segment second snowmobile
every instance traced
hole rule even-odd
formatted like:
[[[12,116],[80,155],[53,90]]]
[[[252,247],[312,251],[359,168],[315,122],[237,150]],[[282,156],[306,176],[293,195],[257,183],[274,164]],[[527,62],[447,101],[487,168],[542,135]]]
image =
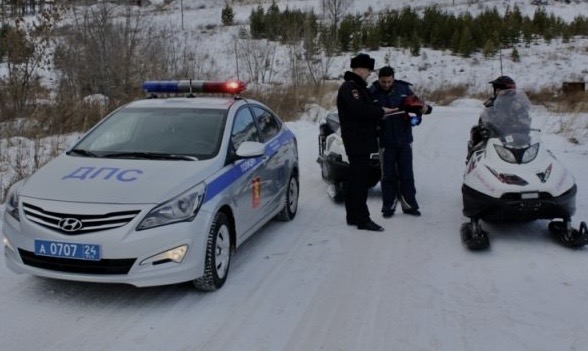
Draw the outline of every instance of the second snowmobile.
[[[324,121],[319,125],[318,148],[318,156],[317,161],[320,165],[322,178],[328,183],[327,194],[336,202],[343,202],[349,174],[349,165],[339,127],[339,114],[335,111],[327,114]],[[374,187],[379,183],[381,176],[380,158],[379,153],[372,153],[370,156],[370,166],[366,171],[368,175],[370,187]]]
[[[496,222],[503,221],[530,221],[542,219],[552,219],[547,228],[567,247],[581,247],[588,243],[587,225],[582,221],[578,229],[572,228],[571,219],[576,210],[576,200],[577,188],[574,177],[544,144],[540,139],[539,130],[515,128],[517,115],[523,113],[530,113],[530,104],[523,92],[517,92],[517,96],[511,95],[511,101],[507,101],[498,96],[491,111],[500,119],[509,113],[514,119],[498,128],[488,127],[481,125],[474,127],[468,149],[468,155],[462,188],[463,214],[471,220],[461,226],[461,237],[464,244],[470,250],[486,249],[489,245],[488,233],[482,229],[480,221]]]

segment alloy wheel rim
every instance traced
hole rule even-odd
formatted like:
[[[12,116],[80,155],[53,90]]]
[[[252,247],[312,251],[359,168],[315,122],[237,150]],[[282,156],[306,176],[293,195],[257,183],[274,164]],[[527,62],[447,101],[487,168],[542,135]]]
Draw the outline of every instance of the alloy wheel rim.
[[[230,257],[230,237],[228,227],[223,225],[219,230],[216,240],[215,245],[215,260],[217,276],[221,279],[225,276],[227,271]]]

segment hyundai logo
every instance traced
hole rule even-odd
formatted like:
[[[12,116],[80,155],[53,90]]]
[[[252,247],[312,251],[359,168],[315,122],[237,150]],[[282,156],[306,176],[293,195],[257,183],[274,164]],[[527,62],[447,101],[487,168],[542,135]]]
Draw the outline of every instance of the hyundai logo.
[[[58,224],[59,228],[65,231],[70,232],[74,232],[80,230],[83,226],[82,222],[78,219],[74,218],[65,218],[60,220]]]

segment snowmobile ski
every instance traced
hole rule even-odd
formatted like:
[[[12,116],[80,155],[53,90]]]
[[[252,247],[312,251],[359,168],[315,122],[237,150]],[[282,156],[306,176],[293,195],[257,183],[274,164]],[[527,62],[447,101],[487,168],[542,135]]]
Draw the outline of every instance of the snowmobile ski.
[[[466,248],[472,251],[478,251],[487,249],[491,245],[488,237],[488,233],[482,230],[479,222],[473,220],[469,223],[463,223],[461,227],[460,231],[462,242]]]
[[[551,221],[548,226],[549,231],[565,246],[572,248],[577,248],[582,247],[588,244],[588,239],[587,226],[585,222],[581,222],[579,229],[575,229],[571,227],[569,221]]]

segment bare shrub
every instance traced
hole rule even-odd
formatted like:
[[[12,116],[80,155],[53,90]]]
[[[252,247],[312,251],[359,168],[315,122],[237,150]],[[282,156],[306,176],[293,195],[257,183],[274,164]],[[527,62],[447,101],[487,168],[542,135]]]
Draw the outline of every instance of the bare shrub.
[[[99,93],[117,99],[126,99],[137,94],[140,72],[145,69],[146,62],[142,59],[141,54],[149,49],[149,41],[146,35],[150,33],[150,27],[142,28],[144,19],[140,10],[135,10],[128,6],[123,18],[119,20],[119,9],[111,4],[105,2],[93,7],[84,7],[80,10],[74,7],[73,12],[74,17],[73,26],[65,35],[64,42],[56,50],[56,65],[60,73],[59,88],[60,92],[77,98],[92,94]]]
[[[25,117],[30,111],[35,109],[40,99],[46,98],[47,90],[42,88],[40,82],[40,70],[49,68],[51,60],[51,47],[53,43],[53,30],[60,21],[63,8],[56,6],[37,14],[32,20],[25,21],[22,17],[11,18],[3,24],[0,47],[6,48],[6,73],[0,79],[0,115],[3,122],[18,117]]]
[[[214,61],[210,54],[198,48],[188,49],[193,38],[177,35],[176,30],[149,22],[141,9],[130,5],[103,2],[92,7],[73,8],[73,25],[61,30],[62,39],[55,51],[55,62],[58,81],[56,98],[53,106],[44,107],[35,117],[43,122],[43,135],[54,133],[68,133],[74,131],[84,131],[102,118],[106,113],[123,104],[144,96],[141,87],[144,80],[197,78],[206,79],[214,77],[216,68]],[[104,96],[108,102],[103,104],[84,102],[85,97],[94,95]]]
[[[565,93],[560,89],[552,87],[548,87],[534,91],[526,91],[526,92],[530,99],[535,104],[545,106],[550,112],[559,113],[575,113],[588,112],[588,93],[584,92]]]
[[[308,84],[306,85],[280,85],[262,86],[255,89],[244,92],[243,96],[255,99],[266,104],[285,121],[293,121],[298,119],[310,103],[316,103],[329,109],[333,107],[335,102],[332,98],[333,91],[337,92],[337,87],[332,84],[314,85],[316,84]],[[329,99],[324,99],[324,97],[329,97]]]
[[[234,53],[236,60],[237,72],[238,76],[242,76],[239,71],[243,71],[248,77],[247,81],[258,83],[266,83],[270,82],[274,71],[274,64],[277,44],[266,40],[240,39],[235,41]]]
[[[55,136],[53,137],[38,139],[31,139],[20,137],[16,137],[0,140],[0,146],[3,151],[0,155],[0,202],[3,202],[9,187],[17,181],[30,175],[44,165],[63,151],[67,145],[65,136]]]
[[[439,89],[434,90],[430,90],[426,88],[420,90],[419,95],[429,101],[435,102],[436,104],[443,105],[447,105],[456,100],[462,98],[466,97],[468,92],[468,86],[464,84],[459,85],[449,85]]]

